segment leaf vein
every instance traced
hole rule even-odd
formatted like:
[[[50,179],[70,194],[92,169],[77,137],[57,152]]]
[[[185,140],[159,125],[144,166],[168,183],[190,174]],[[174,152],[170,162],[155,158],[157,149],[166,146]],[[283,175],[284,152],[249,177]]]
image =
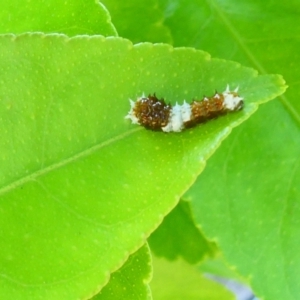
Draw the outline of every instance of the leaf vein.
[[[123,139],[128,136],[136,132],[141,130],[141,126],[136,128],[132,129],[107,140],[91,147],[76,154],[57,163],[55,163],[45,168],[39,170],[33,173],[22,178],[18,179],[11,183],[7,185],[0,188],[0,196],[12,190],[17,187],[22,185],[30,181],[32,181],[41,176],[45,174],[60,168],[79,159],[87,156],[99,150],[104,147]]]

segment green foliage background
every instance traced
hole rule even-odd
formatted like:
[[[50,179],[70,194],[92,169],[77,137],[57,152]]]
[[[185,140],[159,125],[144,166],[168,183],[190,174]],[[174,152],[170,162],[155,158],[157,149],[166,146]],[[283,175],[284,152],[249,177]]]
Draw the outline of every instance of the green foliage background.
[[[113,36],[107,39],[100,37],[76,37],[71,40],[63,36],[23,35],[19,37],[1,36],[0,41],[1,166],[0,209],[1,258],[0,293],[2,299],[88,299],[99,293],[94,299],[150,299],[151,255],[146,245],[137,251],[181,197],[190,203],[182,202],[151,236],[150,245],[154,253],[173,259],[181,256],[191,263],[222,252],[225,263],[234,268],[252,287],[257,294],[265,299],[296,299],[300,293],[298,280],[300,259],[296,249],[299,242],[299,103],[296,90],[299,71],[297,47],[299,42],[297,37],[299,4],[255,1],[240,2],[234,1],[150,1],[143,4],[137,1],[103,1],[104,5],[90,1],[39,1],[22,6],[16,1],[7,2],[0,13],[0,33],[19,33],[30,32],[63,33],[73,37],[82,34]],[[209,94],[216,88],[221,90],[228,83],[239,84],[247,103],[244,111],[221,118],[176,136],[153,133],[130,125],[124,119],[128,106],[128,99],[153,90],[173,102]],[[173,269],[162,260],[155,260],[152,288],[156,299],[173,299],[179,293],[168,283],[162,284],[162,279],[176,272],[163,273]],[[142,44],[134,46],[128,41],[116,37],[116,33],[135,42],[163,42],[178,46],[198,48],[209,52],[215,57],[232,60],[256,69],[262,74],[281,73],[289,85],[288,92],[282,96],[285,87],[280,76],[259,76],[252,70],[231,62],[213,59],[203,52],[163,45]],[[207,289],[188,287],[190,299],[233,299],[222,287]],[[262,106],[254,116],[240,126],[220,145],[233,128],[249,117],[260,104],[280,95],[276,100]],[[195,271],[178,262],[174,270],[193,278]],[[173,277],[177,286],[188,284],[182,279]],[[216,148],[203,173],[197,177]],[[209,286],[204,279],[202,287]]]

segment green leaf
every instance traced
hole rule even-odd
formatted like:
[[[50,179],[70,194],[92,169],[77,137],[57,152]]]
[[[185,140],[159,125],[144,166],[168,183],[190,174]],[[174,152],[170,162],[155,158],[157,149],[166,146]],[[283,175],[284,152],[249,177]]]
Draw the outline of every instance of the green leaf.
[[[221,151],[217,151],[208,163],[207,167],[194,186],[190,189],[185,197],[193,200],[192,205],[196,218],[206,234],[217,241],[227,260],[237,268],[243,276],[248,277],[251,273],[251,283],[257,294],[267,299],[295,299],[295,295],[299,294],[299,287],[294,280],[299,276],[299,258],[297,254],[299,230],[297,224],[299,213],[299,192],[298,185],[300,177],[299,164],[292,158],[298,156],[299,152],[297,145],[300,141],[296,137],[298,133],[295,129],[287,134],[282,112],[279,108],[276,115],[276,103],[273,104],[272,114],[268,114],[268,110],[263,108],[265,122],[261,122],[259,115],[253,117],[252,135],[249,126],[241,126],[237,131],[235,141],[228,140],[224,141]],[[272,131],[276,131],[276,138],[262,140],[260,136],[255,137],[254,132],[264,132],[267,137],[270,132],[270,124],[273,124]],[[278,152],[277,144],[289,145],[284,153],[283,151]],[[270,158],[266,159],[261,153],[268,153]],[[255,145],[244,149],[241,145]],[[272,272],[275,263],[277,272]],[[290,140],[294,136],[293,146]],[[208,211],[215,212],[208,215]],[[270,282],[276,282],[275,286]]]
[[[19,0],[11,0],[9,1],[2,1],[0,13],[0,33],[13,33],[15,34],[35,31],[49,33],[63,33],[71,36],[83,34],[93,35],[98,34],[106,36],[116,36],[117,34],[115,29],[111,22],[109,14],[105,7],[96,0],[79,1],[66,0],[62,1],[58,0],[44,0],[24,1],[20,4]]]
[[[208,164],[207,169],[201,176],[193,189],[188,195],[195,199],[194,205],[199,223],[210,238],[216,237],[227,259],[241,271],[244,276],[251,276],[253,286],[257,294],[265,299],[297,299],[300,292],[299,282],[300,258],[298,250],[300,232],[298,222],[300,216],[299,205],[299,154],[300,142],[299,135],[300,109],[297,80],[300,75],[298,66],[299,30],[298,14],[300,10],[299,2],[257,1],[244,2],[238,1],[215,1],[208,4],[198,1],[173,1],[172,8],[165,0],[166,24],[170,27],[175,46],[187,46],[198,47],[210,52],[215,56],[235,60],[258,69],[260,73],[273,72],[283,74],[289,85],[288,92],[277,100],[262,107],[256,115],[234,132],[222,145]],[[181,36],[179,23],[185,23],[186,34]]]
[[[221,278],[225,278],[232,279],[245,285],[249,284],[248,283],[248,280],[242,277],[237,271],[235,267],[229,265],[222,255],[218,255],[218,256],[212,259],[208,259],[201,263],[198,267],[198,269],[202,271],[204,273],[213,274]]]
[[[0,84],[0,126],[1,130],[0,151],[0,237],[2,244],[0,251],[0,298],[6,298],[8,294],[14,299],[65,299],[84,298],[97,292],[106,284],[109,274],[119,268],[130,254],[142,245],[203,169],[206,160],[231,130],[254,112],[259,104],[275,97],[285,90],[282,78],[276,75],[258,76],[253,69],[245,68],[235,63],[210,58],[208,54],[190,49],[174,49],[167,45],[142,44],[134,46],[128,41],[120,38],[88,37],[67,38],[61,35],[8,35],[0,37],[0,61],[1,79]],[[144,92],[149,93],[155,92],[173,103],[186,99],[199,98],[203,93],[210,94],[215,88],[221,89],[228,83],[234,86],[239,85],[246,104],[243,111],[226,115],[196,128],[177,134],[167,134],[149,131],[131,124],[124,118],[129,109],[129,98],[135,98]]]
[[[172,43],[172,39],[168,28],[163,23],[164,17],[162,12],[159,8],[158,0],[149,0],[145,2],[138,0],[121,1],[119,0],[105,0],[101,1],[108,9],[112,17],[112,20],[118,31],[120,36],[130,39],[133,43],[144,42],[146,41],[155,43],[158,42]]]
[[[150,289],[148,284],[152,275],[151,254],[147,245],[147,243],[136,252],[129,256],[129,257],[123,266],[118,270],[112,274],[109,283],[103,288],[99,294],[92,298],[92,300],[119,299],[127,300],[138,299],[152,299]]]
[[[154,256],[153,259],[153,278],[150,284],[154,300],[180,300],[184,299],[195,300],[220,300],[220,299],[224,300],[235,299],[234,295],[223,286],[206,278],[193,267],[185,262],[181,260],[174,262],[169,262],[164,259],[159,259]]]
[[[217,250],[215,244],[207,240],[203,235],[201,231],[194,222],[189,203],[185,201],[180,201],[176,207],[166,216],[163,222],[151,235],[148,240],[152,251],[157,256],[164,256],[170,260],[174,260],[179,256],[183,257],[186,261],[192,264],[204,259],[207,256],[213,256]]]

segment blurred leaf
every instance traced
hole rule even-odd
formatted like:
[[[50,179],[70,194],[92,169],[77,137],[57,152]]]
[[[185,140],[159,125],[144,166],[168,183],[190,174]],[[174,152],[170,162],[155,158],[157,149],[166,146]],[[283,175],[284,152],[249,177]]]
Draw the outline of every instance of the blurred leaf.
[[[181,260],[174,262],[169,262],[164,259],[153,257],[153,278],[150,284],[154,300],[180,300],[184,299],[195,300],[224,300],[235,299],[234,295],[223,286],[202,276],[194,267]]]
[[[259,115],[252,118],[258,122],[252,128],[241,126],[237,131],[235,140],[225,140],[222,146],[222,151],[217,151],[208,163],[207,167],[195,184],[188,192],[185,197],[192,200],[193,209],[197,220],[207,235],[217,241],[227,260],[237,268],[243,276],[248,277],[251,273],[251,282],[258,296],[262,296],[266,299],[296,299],[295,295],[299,294],[299,287],[295,281],[299,274],[299,256],[297,251],[299,243],[299,229],[297,225],[299,217],[299,160],[298,156],[299,152],[297,133],[297,128],[286,134],[286,126],[284,118],[289,118],[286,114],[274,104],[272,108],[272,115],[265,111],[265,122],[261,122]],[[254,132],[265,132],[266,141],[254,136]],[[290,145],[283,151],[278,152],[277,144]],[[269,138],[270,124],[272,124],[272,130],[276,131],[276,136]],[[262,153],[268,153],[270,159],[266,159]],[[248,145],[247,150],[242,145]],[[204,212],[212,211],[209,215]],[[277,271],[273,272],[275,265]]]
[[[1,130],[0,151],[0,237],[2,244],[0,251],[0,298],[25,299],[64,299],[85,298],[101,288],[106,283],[111,272],[117,270],[131,253],[141,246],[203,169],[206,160],[231,130],[254,112],[260,103],[267,101],[282,93],[285,89],[282,78],[276,75],[258,76],[256,72],[235,63],[212,59],[206,53],[189,49],[175,49],[166,45],[141,44],[134,47],[129,41],[119,38],[87,37],[69,38],[59,35],[36,35],[6,36],[0,37],[0,126]],[[128,98],[135,98],[144,92],[151,93],[155,92],[173,103],[187,99],[199,98],[203,93],[210,94],[215,88],[222,89],[227,83],[240,86],[246,101],[245,110],[222,117],[182,133],[170,134],[148,131],[141,127],[132,125],[124,117],[130,108]]]
[[[201,231],[196,225],[191,214],[189,203],[185,201],[180,201],[176,207],[166,216],[162,223],[151,235],[148,240],[152,251],[157,256],[163,256],[171,260],[175,260],[179,256],[183,258],[188,262],[193,264],[201,260],[207,256],[212,256],[217,249],[214,243],[206,240]]]
[[[148,246],[146,244],[136,252],[129,256],[129,257],[125,263],[120,269],[115,272],[111,274],[110,282],[103,288],[99,294],[92,298],[92,300],[119,299],[125,300],[140,299],[152,299],[150,289],[148,284],[152,275],[152,269],[150,253]]]
[[[122,0],[105,0],[101,1],[108,9],[112,17],[112,20],[116,27],[120,36],[130,39],[133,43],[144,42],[150,42],[155,43],[160,42],[171,43],[172,39],[168,28],[163,23],[164,17],[162,11],[159,9],[158,0],[149,0],[145,2],[138,0],[120,1]]]
[[[0,19],[0,33],[13,33],[15,34],[35,31],[49,33],[63,33],[71,36],[83,34],[93,35],[98,34],[106,36],[116,36],[117,34],[115,29],[111,22],[109,14],[105,7],[96,0],[76,0],[78,1],[66,0],[62,1],[58,0],[43,0],[25,1],[11,0],[1,2]]]
[[[254,290],[265,299],[297,299],[300,292],[299,282],[300,258],[298,251],[300,231],[298,224],[300,216],[299,190],[300,175],[299,158],[300,140],[299,136],[300,106],[297,87],[300,74],[298,49],[300,45],[298,34],[300,27],[298,20],[300,5],[298,1],[279,2],[275,1],[219,1],[207,2],[191,0],[183,1],[161,1],[159,1],[164,9],[166,18],[165,22],[172,34],[174,45],[197,47],[208,51],[214,56],[235,60],[258,69],[262,73],[272,72],[282,74],[290,87],[287,93],[279,99],[262,107],[256,115],[234,132],[224,143],[209,162],[206,170],[186,197],[192,197],[198,221],[210,238],[217,238],[226,257],[245,276],[251,276]]]
[[[212,259],[208,259],[201,263],[198,267],[198,269],[205,273],[213,274],[219,277],[228,278],[232,279],[236,281],[244,284],[248,284],[247,280],[240,275],[235,268],[229,265],[221,255],[219,255],[219,256]]]

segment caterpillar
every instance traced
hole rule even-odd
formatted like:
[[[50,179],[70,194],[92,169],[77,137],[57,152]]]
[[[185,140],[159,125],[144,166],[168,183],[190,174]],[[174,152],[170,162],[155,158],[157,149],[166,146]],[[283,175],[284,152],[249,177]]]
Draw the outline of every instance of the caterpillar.
[[[144,95],[140,97],[135,101],[130,99],[130,110],[125,118],[130,119],[133,124],[137,124],[143,126],[147,129],[158,131],[171,132],[179,132],[184,129],[192,127],[211,119],[216,118],[229,112],[241,110],[244,104],[243,98],[238,95],[238,86],[234,91],[230,91],[228,84],[225,90],[222,94],[217,92],[211,97],[205,97],[201,100],[194,100],[189,104],[184,100],[182,105],[177,104],[172,106],[164,101],[164,99],[158,99],[155,94],[147,96]]]

